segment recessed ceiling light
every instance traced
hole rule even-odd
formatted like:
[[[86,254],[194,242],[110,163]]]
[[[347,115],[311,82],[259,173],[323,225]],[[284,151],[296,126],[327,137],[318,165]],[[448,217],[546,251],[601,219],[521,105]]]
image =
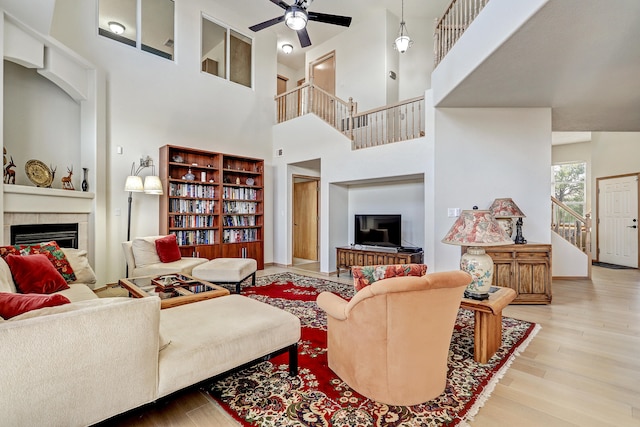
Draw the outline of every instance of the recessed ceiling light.
[[[281,48],[284,53],[286,54],[290,54],[293,50],[293,46],[290,44],[283,44]]]
[[[125,29],[124,25],[114,21],[109,21],[111,22],[108,22],[109,29],[114,33],[118,35],[123,34],[125,30]]]

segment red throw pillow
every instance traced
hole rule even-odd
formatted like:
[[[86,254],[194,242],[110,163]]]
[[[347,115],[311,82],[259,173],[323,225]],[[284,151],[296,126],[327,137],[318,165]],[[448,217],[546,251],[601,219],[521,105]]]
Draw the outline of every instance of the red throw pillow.
[[[52,307],[70,303],[70,300],[66,297],[60,294],[49,295],[29,294],[0,293],[0,316],[5,319],[9,319],[29,311],[46,307]]]
[[[25,294],[29,293],[48,294],[65,289],[69,288],[66,281],[51,263],[45,254],[38,254],[23,256],[10,254],[5,257],[5,260],[9,266],[16,286],[20,292]]]
[[[176,239],[176,235],[172,234],[163,237],[155,240],[156,250],[161,262],[165,263],[177,261],[181,259],[181,254]]]
[[[63,252],[55,241],[50,241],[37,244],[29,245],[0,246],[0,256],[5,257],[10,254],[20,255],[39,254],[45,254],[52,264],[65,279],[66,283],[71,283],[77,279],[71,266]]]

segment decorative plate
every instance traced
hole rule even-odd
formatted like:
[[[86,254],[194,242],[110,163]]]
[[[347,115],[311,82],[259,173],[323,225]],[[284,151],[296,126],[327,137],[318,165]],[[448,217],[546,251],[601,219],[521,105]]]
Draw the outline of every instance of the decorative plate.
[[[246,184],[250,186],[254,184],[254,179],[252,178],[247,178],[246,180]]]
[[[25,171],[27,176],[33,184],[39,187],[48,187],[52,184],[53,176],[51,171],[48,166],[39,160],[31,159],[26,162],[25,167]]]

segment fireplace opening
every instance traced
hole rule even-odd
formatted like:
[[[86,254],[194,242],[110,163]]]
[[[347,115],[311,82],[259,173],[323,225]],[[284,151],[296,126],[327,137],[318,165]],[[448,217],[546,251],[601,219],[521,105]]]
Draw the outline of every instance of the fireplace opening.
[[[78,249],[78,223],[64,223],[62,224],[39,224],[13,225],[10,227],[11,239],[11,245],[26,245],[52,241],[56,241],[60,247],[74,248]]]

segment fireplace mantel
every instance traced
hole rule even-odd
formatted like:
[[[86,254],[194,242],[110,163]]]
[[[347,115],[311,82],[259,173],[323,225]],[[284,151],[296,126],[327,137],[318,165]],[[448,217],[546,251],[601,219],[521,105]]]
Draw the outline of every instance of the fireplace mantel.
[[[4,195],[4,212],[39,213],[85,213],[90,214],[93,210],[93,201],[95,194],[90,192],[86,192],[18,185],[9,185],[5,184],[3,187]]]

